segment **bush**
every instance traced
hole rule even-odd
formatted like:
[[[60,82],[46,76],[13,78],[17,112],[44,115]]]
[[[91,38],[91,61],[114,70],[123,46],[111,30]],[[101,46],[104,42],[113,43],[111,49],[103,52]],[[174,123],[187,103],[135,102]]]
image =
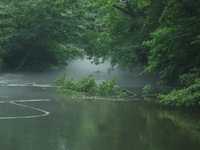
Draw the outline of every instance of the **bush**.
[[[200,79],[196,79],[194,83],[190,85],[189,86],[182,89],[176,90],[174,90],[168,94],[163,94],[159,96],[160,100],[160,103],[166,105],[176,106],[191,107],[195,107],[193,106],[199,107],[200,105]]]
[[[88,76],[88,77],[82,79],[76,83],[76,88],[78,88],[74,90],[77,90],[78,92],[82,92],[91,94],[96,92],[97,90],[97,84],[95,80],[92,76]]]
[[[91,76],[86,77],[80,80],[67,79],[64,75],[63,77],[59,78],[56,82],[59,88],[59,91],[64,94],[71,95],[78,95],[83,94],[83,95],[100,96],[115,96],[119,97],[127,95],[126,94],[119,86],[118,87],[115,80],[113,80],[103,81],[102,83],[98,84],[96,83],[95,79]]]
[[[142,90],[142,93],[145,95],[149,95],[153,93],[153,90],[151,85],[145,85]]]
[[[115,80],[110,80],[106,81],[103,81],[98,87],[98,92],[97,90],[98,95],[103,96],[114,96],[112,95],[119,96],[123,96],[123,94],[125,94],[119,86],[117,85]]]
[[[188,86],[194,83],[195,82],[195,78],[196,79],[199,77],[200,73],[200,71],[198,69],[194,69],[192,70],[188,73],[186,73],[180,76],[179,79],[182,86]]]

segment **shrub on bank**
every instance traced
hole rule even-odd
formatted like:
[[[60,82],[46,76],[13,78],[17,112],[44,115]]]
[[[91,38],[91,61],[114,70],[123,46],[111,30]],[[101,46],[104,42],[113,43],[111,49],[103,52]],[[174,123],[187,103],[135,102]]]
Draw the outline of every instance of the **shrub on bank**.
[[[126,91],[125,93],[117,84],[115,80],[111,80],[103,81],[102,83],[98,84],[92,76],[89,76],[79,80],[68,79],[64,76],[62,77],[56,81],[59,91],[64,94],[69,95],[81,95],[100,96],[112,96],[121,97],[126,95]]]
[[[193,107],[199,107],[200,105],[200,79],[196,79],[192,84],[187,86],[182,89],[176,90],[174,90],[168,94],[165,94],[159,95],[160,101],[161,104],[173,106]]]

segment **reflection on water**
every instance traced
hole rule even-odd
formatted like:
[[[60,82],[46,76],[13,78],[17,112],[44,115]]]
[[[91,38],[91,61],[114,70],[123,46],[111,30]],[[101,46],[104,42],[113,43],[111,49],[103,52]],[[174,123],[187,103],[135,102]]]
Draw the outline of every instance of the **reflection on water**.
[[[199,150],[200,143],[199,130],[189,128],[186,130],[184,125],[182,126],[163,114],[164,112],[148,104],[140,103],[124,103],[120,102],[116,103],[112,102],[95,102],[87,101],[78,103],[69,101],[64,103],[54,102],[48,104],[42,103],[37,104],[33,102],[31,105],[47,109],[53,113],[49,117],[30,120],[20,120],[0,121],[0,144],[2,149],[7,150],[30,150],[34,149],[41,150],[47,149],[52,150],[119,150],[180,150],[178,149],[187,150],[189,149],[194,150]],[[182,120],[174,113],[169,114],[177,120],[181,122]],[[198,124],[198,120],[187,118],[189,122],[192,121],[192,124]],[[196,131],[196,135],[192,133]]]
[[[117,77],[120,84],[129,87],[137,87],[148,82],[146,78],[140,79],[131,75],[134,73],[124,72],[118,69],[111,70],[108,62],[99,66],[95,66],[89,63],[88,60],[79,60],[71,63],[66,69],[57,69],[41,73],[5,73],[0,75],[0,101],[5,101],[25,99],[50,99],[53,101],[47,102],[30,102],[26,105],[48,111],[50,115],[43,118],[8,120],[0,120],[0,145],[2,150],[181,150],[199,150],[200,144],[200,122],[198,114],[193,115],[187,115],[182,112],[169,111],[160,109],[156,106],[142,102],[111,102],[101,101],[95,102],[91,100],[77,101],[66,100],[63,102],[61,97],[56,94],[56,89],[49,86],[31,86],[34,85],[51,85],[57,77],[65,73],[69,76],[77,78],[93,74],[98,81]],[[15,106],[8,103],[0,104],[0,117],[5,116],[20,115],[38,115],[36,111]],[[25,86],[17,86],[18,83]],[[15,86],[6,86],[10,84]]]

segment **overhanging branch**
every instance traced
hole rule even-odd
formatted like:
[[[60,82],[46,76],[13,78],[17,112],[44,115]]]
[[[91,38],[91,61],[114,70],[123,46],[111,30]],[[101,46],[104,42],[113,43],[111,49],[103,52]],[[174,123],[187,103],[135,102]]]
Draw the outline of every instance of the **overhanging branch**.
[[[133,18],[134,16],[135,18],[135,15],[127,9],[123,7],[121,7],[115,4],[114,6],[113,4],[113,7],[119,10],[125,14]]]

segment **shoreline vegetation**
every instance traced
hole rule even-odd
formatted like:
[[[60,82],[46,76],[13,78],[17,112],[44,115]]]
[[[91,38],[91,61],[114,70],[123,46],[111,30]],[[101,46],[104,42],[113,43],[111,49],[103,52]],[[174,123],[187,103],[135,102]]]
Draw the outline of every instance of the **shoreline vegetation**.
[[[161,104],[176,107],[200,107],[200,29],[200,1],[192,0],[95,0],[74,0],[8,0],[0,0],[0,69],[8,69],[17,71],[22,70],[42,70],[49,67],[64,64],[68,61],[80,55],[86,55],[95,63],[101,63],[101,61],[110,58],[112,65],[119,65],[130,70],[134,66],[139,66],[143,69],[142,73],[150,73],[159,77],[159,82],[165,85],[172,85],[173,89],[169,91],[160,93],[158,97]],[[95,92],[93,90],[99,94],[109,95],[106,90],[118,96],[114,88],[110,88],[115,84],[111,81],[106,82],[101,85],[97,85],[92,81],[88,82],[95,85],[97,89],[90,89],[91,87],[85,91],[82,88],[84,81],[70,83],[68,80],[63,83],[63,87],[67,85],[74,86],[75,90],[86,92]],[[144,89],[144,91],[152,90],[148,84]],[[117,89],[121,93],[119,86]],[[77,88],[76,84],[81,86]]]
[[[120,98],[127,97],[128,95],[127,91],[120,88],[117,84],[115,80],[110,80],[104,81],[98,84],[93,76],[89,76],[81,79],[79,80],[69,79],[64,76],[63,76],[56,81],[56,85],[58,86],[58,92],[59,92],[65,95],[73,97],[73,96],[78,97],[84,97],[84,99],[87,97],[97,97],[95,98],[105,97],[112,98],[110,97]]]
[[[115,80],[108,80],[101,82],[103,83],[98,83],[96,82],[94,77],[90,76],[83,78],[79,80],[70,79],[65,76],[63,76],[56,81],[57,89],[58,87],[58,92],[65,96],[69,97],[71,99],[75,99],[80,98],[78,99],[97,100],[106,100],[106,99],[110,101],[134,101],[138,99],[139,97],[142,99],[148,99],[148,102],[151,97],[158,99],[153,101],[159,104],[167,106],[176,107],[196,107],[198,108],[200,104],[200,88],[199,84],[200,80],[196,80],[183,89],[172,90],[171,92],[167,92],[167,94],[162,93],[164,92],[155,91],[150,85],[146,85],[139,93],[125,89],[120,88]]]
[[[174,106],[179,107],[200,107],[200,80],[198,79],[196,79],[193,84],[183,87],[185,88],[175,89],[170,92],[171,93],[165,94],[161,94],[157,97],[160,99],[160,103],[164,105]]]

